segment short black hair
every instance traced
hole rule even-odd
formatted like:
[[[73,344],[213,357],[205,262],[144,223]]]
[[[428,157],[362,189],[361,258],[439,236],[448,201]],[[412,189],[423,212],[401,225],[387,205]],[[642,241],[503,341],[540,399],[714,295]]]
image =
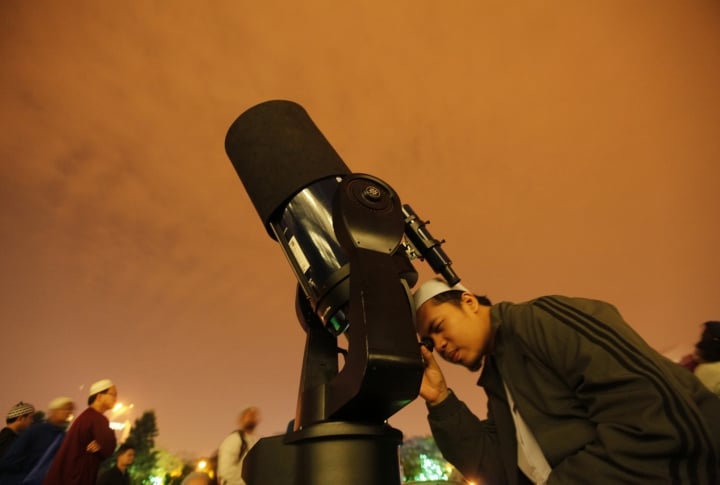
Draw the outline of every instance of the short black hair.
[[[701,359],[707,362],[713,362],[720,361],[720,321],[708,321],[704,323],[704,329],[700,341],[696,344],[696,348]]]
[[[118,456],[124,453],[129,450],[134,450],[136,449],[135,445],[131,442],[125,442],[118,447],[116,451],[116,455]]]
[[[111,388],[107,388],[107,389],[98,392],[88,397],[87,403],[89,407],[96,399],[99,394],[107,394],[110,389]]]
[[[433,297],[432,301],[437,304],[446,303],[450,303],[459,307],[461,303],[461,298],[465,291],[459,290],[451,290],[449,291],[443,292]],[[490,299],[483,295],[474,295],[480,304],[484,306],[492,306],[492,303]]]

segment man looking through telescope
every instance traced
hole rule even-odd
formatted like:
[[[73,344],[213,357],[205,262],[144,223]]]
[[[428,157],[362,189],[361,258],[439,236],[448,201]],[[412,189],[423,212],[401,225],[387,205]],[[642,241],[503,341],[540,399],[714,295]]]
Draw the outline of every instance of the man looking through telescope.
[[[691,374],[656,352],[625,322],[617,310],[608,303],[589,299],[548,296],[518,304],[505,302],[494,305],[459,284],[452,287],[438,278],[422,284],[414,294],[419,337],[430,338],[442,359],[481,373],[477,384],[485,389],[488,400],[487,420],[479,420],[449,388],[431,350],[421,345],[426,367],[419,395],[427,402],[429,425],[442,455],[468,478],[482,478],[489,484],[566,483],[612,483],[635,484],[658,483],[719,483],[720,401]]]

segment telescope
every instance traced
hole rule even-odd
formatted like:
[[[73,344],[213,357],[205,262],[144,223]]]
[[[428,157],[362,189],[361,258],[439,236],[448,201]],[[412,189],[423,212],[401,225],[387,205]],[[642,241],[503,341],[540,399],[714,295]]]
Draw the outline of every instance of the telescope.
[[[412,261],[425,261],[452,286],[460,281],[441,245],[445,242],[434,238],[427,229],[428,222],[421,219],[386,182],[372,175],[351,172],[300,104],[288,100],[270,100],[244,111],[229,127],[224,147],[269,236],[278,242],[298,282],[295,300],[296,317],[307,335],[295,416],[285,434],[260,439],[245,458],[242,475],[248,485],[313,485],[328,484],[359,485],[399,485],[401,478],[398,455],[403,433],[387,424],[388,418],[418,397],[424,369],[417,336],[411,290],[419,278]],[[346,338],[346,349],[338,345],[338,338]]]

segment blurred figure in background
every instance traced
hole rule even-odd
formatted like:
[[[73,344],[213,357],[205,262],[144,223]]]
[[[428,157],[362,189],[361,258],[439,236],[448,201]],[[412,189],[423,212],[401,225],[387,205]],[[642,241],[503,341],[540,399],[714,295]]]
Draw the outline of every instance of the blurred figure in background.
[[[205,473],[199,472],[192,472],[185,477],[181,483],[181,485],[210,485],[210,480],[209,476]]]
[[[129,466],[133,464],[135,456],[135,450],[134,445],[126,442],[119,447],[116,453],[115,465],[113,467],[101,474],[96,485],[130,485],[130,477],[128,471]]]
[[[0,432],[0,458],[16,438],[33,423],[33,417],[35,410],[32,405],[21,401],[12,407],[8,412],[6,418],[6,426]]]
[[[33,424],[12,443],[0,460],[0,481],[1,485],[31,484],[40,484],[47,473],[53,458],[60,446],[75,407],[71,397],[58,397],[49,402],[46,420]]]
[[[693,356],[695,363],[693,371],[700,381],[713,392],[720,397],[720,321],[709,321],[704,323],[704,329],[700,339],[696,344]]]
[[[238,417],[238,429],[226,437],[221,444],[218,450],[218,465],[217,470],[219,485],[245,485],[245,482],[242,478],[242,464],[247,453],[258,440],[253,433],[260,421],[260,413],[258,408],[253,406],[243,410]]]
[[[114,407],[117,399],[117,390],[113,382],[107,379],[103,379],[94,383],[90,388],[88,400],[88,407],[75,419],[54,459],[44,482],[45,485],[95,485],[99,468],[102,461],[112,456],[116,446],[116,438],[108,419],[102,414]]]

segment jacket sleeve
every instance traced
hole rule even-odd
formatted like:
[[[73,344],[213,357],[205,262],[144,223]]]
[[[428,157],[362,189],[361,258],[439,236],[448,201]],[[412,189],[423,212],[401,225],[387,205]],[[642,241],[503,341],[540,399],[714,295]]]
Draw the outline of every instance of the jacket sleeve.
[[[468,479],[476,479],[482,477],[490,483],[507,483],[502,464],[494,422],[490,413],[487,420],[479,420],[459,398],[451,391],[447,398],[440,404],[428,407],[429,412],[428,419],[433,436],[437,445],[444,457]]]
[[[656,352],[626,324],[613,306],[597,301],[556,297],[544,297],[533,303],[533,317],[523,319],[525,327],[521,330],[526,352],[557,373],[574,393],[595,429],[594,438],[576,453],[571,454],[555,465],[549,479],[548,484],[584,483],[590,470],[595,483],[715,483],[718,461],[701,412],[669,361]]]
[[[96,452],[96,455],[104,459],[111,457],[115,451],[117,442],[114,430],[110,428],[108,420],[104,417],[101,419],[93,420],[92,435],[92,439],[98,442],[100,446],[100,450]]]

